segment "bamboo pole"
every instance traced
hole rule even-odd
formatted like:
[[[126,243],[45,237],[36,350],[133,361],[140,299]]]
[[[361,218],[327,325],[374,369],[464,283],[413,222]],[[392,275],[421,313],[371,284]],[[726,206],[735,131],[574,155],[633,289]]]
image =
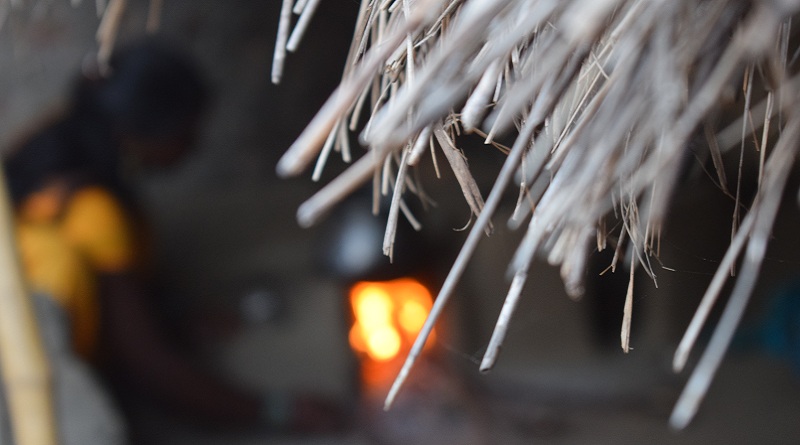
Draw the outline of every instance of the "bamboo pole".
[[[15,445],[53,445],[58,444],[51,388],[50,367],[36,319],[33,306],[22,279],[21,269],[16,251],[12,214],[7,192],[4,172],[0,168],[0,235],[2,239],[0,246],[0,366],[13,433]]]

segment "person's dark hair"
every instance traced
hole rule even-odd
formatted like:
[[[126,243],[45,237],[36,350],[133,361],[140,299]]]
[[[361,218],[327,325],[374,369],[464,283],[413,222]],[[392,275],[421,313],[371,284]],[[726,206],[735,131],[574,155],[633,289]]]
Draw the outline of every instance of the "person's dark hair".
[[[154,40],[146,40],[137,44],[118,50],[110,59],[108,76],[94,78],[83,76],[75,88],[73,99],[76,115],[87,115],[99,113],[109,118],[116,132],[134,136],[155,137],[168,134],[191,123],[202,110],[206,100],[205,88],[193,63],[182,54]]]
[[[207,97],[205,85],[196,67],[185,55],[155,40],[146,40],[118,49],[110,60],[106,75],[82,75],[75,84],[69,106],[65,115],[37,132],[9,155],[4,164],[12,200],[17,203],[53,176],[68,175],[90,182],[95,182],[117,190],[121,188],[119,173],[120,143],[126,139],[156,140],[185,132],[195,125],[205,106]]]

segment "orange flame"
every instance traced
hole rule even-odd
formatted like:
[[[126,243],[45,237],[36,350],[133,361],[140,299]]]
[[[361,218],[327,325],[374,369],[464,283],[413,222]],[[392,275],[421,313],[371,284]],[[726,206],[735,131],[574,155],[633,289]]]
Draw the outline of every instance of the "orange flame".
[[[366,355],[371,359],[378,362],[386,362],[409,350],[424,323],[431,308],[433,300],[430,292],[419,281],[409,278],[401,278],[396,280],[381,282],[360,282],[351,287],[350,300],[354,312],[355,320],[349,334],[349,340],[353,349]],[[428,339],[433,339],[435,332]]]

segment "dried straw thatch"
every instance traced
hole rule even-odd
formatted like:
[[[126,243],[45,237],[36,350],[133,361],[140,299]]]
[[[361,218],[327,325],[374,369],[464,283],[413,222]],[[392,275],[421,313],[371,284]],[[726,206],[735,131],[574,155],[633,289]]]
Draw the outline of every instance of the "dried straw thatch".
[[[316,158],[315,180],[333,149],[349,161],[353,155],[347,135],[355,130],[368,151],[297,210],[300,225],[311,225],[347,194],[371,179],[395,184],[383,250],[391,256],[396,223],[401,211],[413,222],[403,200],[404,193],[414,189],[409,170],[435,142],[444,152],[477,219],[441,290],[433,310],[385,403],[390,406],[455,286],[499,202],[521,168],[520,198],[511,225],[519,228],[528,219],[526,231],[510,266],[513,280],[481,369],[491,369],[535,254],[544,254],[552,264],[559,264],[568,293],[578,296],[593,238],[601,250],[611,238],[602,223],[609,213],[621,221],[614,261],[630,261],[631,275],[621,335],[622,348],[628,349],[634,267],[653,275],[650,258],[657,255],[660,232],[690,138],[705,133],[720,187],[739,201],[739,183],[729,184],[721,164],[721,153],[753,139],[760,152],[758,192],[754,200],[737,206],[730,246],[675,355],[674,368],[680,371],[736,259],[742,262],[731,297],[710,341],[673,412],[670,424],[680,429],[690,422],[722,359],[753,290],[779,203],[800,142],[800,115],[793,105],[800,94],[800,79],[790,73],[796,53],[790,40],[791,17],[800,9],[799,0],[736,1],[732,0],[363,0],[342,83],[280,161],[277,172],[285,176],[300,174]],[[496,135],[513,133],[514,143],[485,203],[454,143],[454,134],[462,130],[481,135],[492,144]],[[318,1],[284,0],[272,79],[279,82],[286,49],[295,50]],[[717,129],[708,118],[729,106],[729,97],[743,84],[744,106],[737,111],[742,118]],[[290,34],[293,11],[300,18]],[[755,87],[766,91],[757,101]]]

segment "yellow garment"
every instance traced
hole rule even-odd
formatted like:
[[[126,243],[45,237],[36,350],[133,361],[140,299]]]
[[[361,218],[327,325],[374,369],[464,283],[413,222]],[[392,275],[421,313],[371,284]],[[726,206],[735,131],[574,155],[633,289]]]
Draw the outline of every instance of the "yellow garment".
[[[96,277],[98,273],[117,273],[132,269],[136,256],[136,247],[133,228],[123,208],[114,196],[103,188],[92,186],[80,189],[66,197],[63,188],[54,187],[47,188],[31,195],[20,206],[17,218],[18,241],[22,262],[31,290],[41,292],[54,298],[66,311],[72,324],[73,343],[77,353],[90,358],[96,345],[99,322],[99,309]]]

